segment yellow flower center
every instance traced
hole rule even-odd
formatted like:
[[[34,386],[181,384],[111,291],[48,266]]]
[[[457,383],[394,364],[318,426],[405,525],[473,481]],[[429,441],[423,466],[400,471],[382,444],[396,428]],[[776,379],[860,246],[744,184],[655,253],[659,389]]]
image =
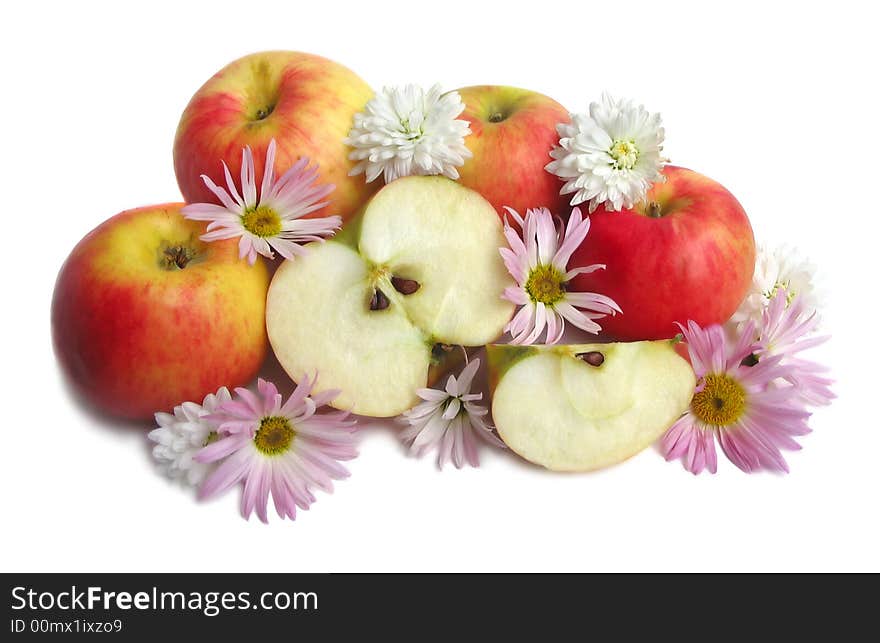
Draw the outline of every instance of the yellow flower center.
[[[258,206],[260,207],[247,209],[241,218],[242,224],[247,231],[259,237],[270,237],[278,235],[281,231],[282,227],[281,217],[272,209],[265,206]]]
[[[537,265],[530,273],[525,286],[525,290],[533,302],[541,302],[550,307],[565,297],[565,275],[552,265]]]
[[[220,438],[219,434],[215,431],[208,432],[208,434],[202,446],[204,447],[209,445],[215,442]]]
[[[703,390],[695,394],[691,402],[691,412],[707,425],[722,427],[732,424],[742,417],[746,404],[746,391],[735,379],[725,374],[710,374],[705,376]]]
[[[258,450],[265,455],[273,456],[282,454],[288,450],[295,436],[295,432],[288,419],[280,416],[267,416],[262,419],[259,428],[254,437],[254,442]]]
[[[639,158],[639,151],[634,141],[628,140],[615,140],[611,148],[610,154],[614,160],[615,169],[621,169],[630,170],[634,168]]]
[[[773,298],[782,287],[786,290],[786,307],[790,305],[797,293],[790,289],[790,283],[786,281],[787,282],[776,282],[771,290],[764,293],[765,298],[769,300]]]

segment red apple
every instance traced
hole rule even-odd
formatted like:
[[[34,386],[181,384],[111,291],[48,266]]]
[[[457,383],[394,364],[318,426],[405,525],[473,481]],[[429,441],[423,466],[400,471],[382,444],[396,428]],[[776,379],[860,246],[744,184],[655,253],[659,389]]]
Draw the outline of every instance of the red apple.
[[[182,204],[166,204],[121,212],[96,228],[78,243],[63,266],[57,280],[52,303],[52,329],[56,353],[74,388],[96,407],[109,414],[130,418],[149,418],[187,400],[201,401],[205,395],[223,385],[231,387],[248,383],[260,368],[268,348],[265,327],[265,301],[268,288],[268,272],[262,260],[252,266],[238,259],[237,240],[201,243],[204,224],[185,219],[180,212]]]
[[[479,192],[503,215],[503,206],[509,206],[524,215],[527,208],[547,207],[555,214],[566,215],[570,210],[568,199],[559,194],[560,184],[559,179],[545,170],[544,166],[550,161],[550,152],[558,142],[557,124],[570,122],[570,113],[555,100],[536,92],[512,87],[484,85],[463,88],[458,91],[466,107],[460,118],[468,121],[472,132],[464,141],[473,155],[459,170],[461,183]]]
[[[379,186],[366,184],[362,176],[347,176],[354,163],[347,159],[350,151],[343,142],[352,126],[354,114],[363,109],[373,93],[369,86],[349,69],[327,59],[307,53],[276,51],[251,54],[231,63],[214,75],[193,96],[181,117],[174,144],[174,165],[179,186],[186,202],[216,202],[216,198],[205,186],[200,175],[204,174],[220,185],[225,185],[221,161],[225,161],[237,181],[240,172],[242,149],[249,145],[254,152],[256,178],[262,176],[266,150],[273,137],[277,142],[276,177],[304,156],[319,166],[320,182],[336,184],[327,207],[308,215],[314,217],[337,214],[345,219],[355,212]]]
[[[755,245],[753,232],[745,212],[735,197],[720,184],[689,169],[668,165],[663,171],[667,182],[654,184],[645,201],[630,210],[607,212],[601,207],[590,216],[591,225],[587,238],[571,258],[571,267],[604,262],[606,269],[574,277],[571,290],[597,292],[613,298],[621,307],[624,314],[601,319],[604,334],[620,340],[658,339],[672,337],[680,331],[674,324],[693,320],[704,326],[727,321],[740,304],[750,284],[755,264]]]

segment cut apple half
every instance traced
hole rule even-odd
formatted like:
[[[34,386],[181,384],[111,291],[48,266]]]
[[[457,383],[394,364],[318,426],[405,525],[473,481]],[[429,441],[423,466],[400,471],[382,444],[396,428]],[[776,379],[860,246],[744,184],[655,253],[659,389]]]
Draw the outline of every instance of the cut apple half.
[[[283,263],[272,280],[267,299],[267,328],[270,342],[281,365],[295,381],[317,374],[316,390],[340,389],[333,405],[365,416],[384,417],[397,415],[419,402],[416,390],[429,384],[432,372],[439,373],[450,345],[477,346],[496,340],[513,314],[513,305],[501,298],[504,288],[512,284],[498,250],[505,243],[501,224],[493,207],[477,193],[443,177],[407,177],[388,184],[371,199],[361,215],[329,242],[308,244],[308,254]]]
[[[629,343],[541,346],[489,345],[487,349],[492,397],[492,417],[501,439],[515,452],[527,460],[555,471],[589,471],[613,465],[636,454],[658,439],[687,408],[694,392],[695,376],[691,366],[676,352],[672,340]]]

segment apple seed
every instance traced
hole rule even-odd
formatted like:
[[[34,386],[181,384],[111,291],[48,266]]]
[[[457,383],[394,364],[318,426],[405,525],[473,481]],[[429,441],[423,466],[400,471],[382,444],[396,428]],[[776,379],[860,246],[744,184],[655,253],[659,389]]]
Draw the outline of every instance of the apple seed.
[[[414,293],[420,289],[420,285],[417,281],[394,276],[391,278],[391,282],[396,291],[404,295],[409,295]]]
[[[575,356],[580,359],[586,363],[592,366],[597,367],[601,366],[604,362],[604,357],[603,353],[596,351],[589,351],[591,352],[580,353]]]
[[[386,295],[380,290],[376,288],[370,301],[370,309],[371,311],[387,309],[390,305],[390,301]]]

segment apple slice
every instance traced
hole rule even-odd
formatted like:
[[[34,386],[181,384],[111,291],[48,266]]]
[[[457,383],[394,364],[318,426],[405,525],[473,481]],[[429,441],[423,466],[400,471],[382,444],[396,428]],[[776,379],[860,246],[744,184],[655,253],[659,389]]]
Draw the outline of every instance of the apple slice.
[[[492,416],[500,436],[511,449],[527,460],[555,471],[589,471],[618,463],[641,451],[657,439],[688,408],[695,386],[695,376],[690,364],[676,353],[672,340],[629,343],[541,346],[491,345],[487,347],[492,399]]]
[[[396,415],[418,403],[416,389],[426,386],[449,345],[478,346],[497,339],[513,312],[513,305],[500,298],[505,287],[513,284],[497,249],[505,244],[501,224],[493,207],[477,193],[443,177],[409,177],[394,181],[379,191],[359,216],[331,241],[310,244],[308,255],[283,263],[272,280],[267,299],[267,326],[270,342],[281,365],[295,381],[318,372],[316,390],[341,389],[333,404],[365,416],[384,417]]]

